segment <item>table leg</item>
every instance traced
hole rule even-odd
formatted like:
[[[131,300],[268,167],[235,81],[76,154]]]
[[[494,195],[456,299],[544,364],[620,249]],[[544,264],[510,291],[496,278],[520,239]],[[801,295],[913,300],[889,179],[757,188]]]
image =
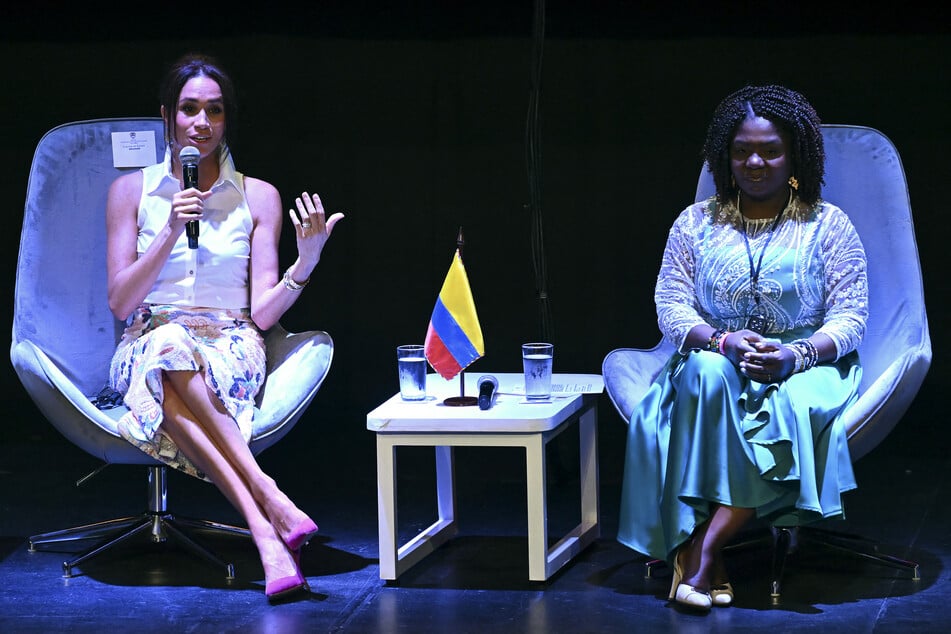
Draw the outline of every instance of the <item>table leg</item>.
[[[435,452],[437,483],[436,487],[438,519],[402,546],[398,546],[396,467],[396,455],[397,443],[414,444],[407,436],[400,437],[398,441],[389,435],[377,434],[379,544],[380,579],[394,580],[456,534],[458,530],[455,520],[455,490],[453,446],[435,446]]]
[[[581,522],[571,531],[548,549],[547,500],[545,458],[546,445],[550,438],[543,438],[541,434],[533,436],[526,445],[526,460],[528,492],[529,579],[535,581],[545,581],[600,536],[599,515],[599,497],[596,407],[592,406],[583,412],[579,419]]]
[[[379,543],[379,565],[381,578],[391,580],[397,578],[397,546],[396,466],[395,447],[384,435],[377,434],[378,531]]]
[[[597,407],[593,407],[583,413],[579,421],[581,497],[581,520],[580,533],[585,546],[600,537],[599,514],[599,469],[597,439]]]
[[[548,535],[546,471],[546,443],[542,434],[533,434],[526,440],[526,466],[528,537],[529,579],[539,581],[548,579],[548,566],[547,558],[548,552],[547,539]]]
[[[456,501],[455,494],[454,451],[452,446],[435,446],[435,455],[437,500],[437,505],[439,520],[444,523],[453,523],[455,519],[455,505]]]

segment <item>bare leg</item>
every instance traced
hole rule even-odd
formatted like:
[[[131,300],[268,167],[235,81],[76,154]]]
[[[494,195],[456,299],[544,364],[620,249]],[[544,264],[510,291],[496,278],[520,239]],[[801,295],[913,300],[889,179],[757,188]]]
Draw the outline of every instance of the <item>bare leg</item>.
[[[700,590],[708,591],[715,582],[719,583],[724,581],[725,572],[722,559],[722,549],[754,515],[755,509],[724,506],[716,506],[710,518],[695,530],[691,540],[686,545],[687,550],[681,561],[684,567],[684,577],[683,582],[693,586]]]
[[[274,479],[263,472],[231,417],[225,412],[220,400],[209,391],[202,374],[190,372],[166,372],[166,392],[169,384],[180,398],[185,411],[181,418],[198,426],[210,443],[204,451],[215,451],[229,463],[253,498],[268,517],[276,530],[285,538],[298,526],[309,519],[278,487]],[[223,485],[206,471],[218,487]],[[194,459],[187,450],[185,454]]]
[[[286,546],[263,505],[258,502],[258,495],[281,496],[292,509],[297,510],[277,487],[273,480],[261,471],[233,421],[220,407],[220,402],[205,389],[202,376],[196,373],[166,372],[163,431],[212,481],[245,519],[259,552],[266,577],[269,581],[299,576],[299,569],[293,553]],[[194,377],[204,390],[205,400],[186,390],[195,384]],[[186,391],[187,404],[181,392]]]

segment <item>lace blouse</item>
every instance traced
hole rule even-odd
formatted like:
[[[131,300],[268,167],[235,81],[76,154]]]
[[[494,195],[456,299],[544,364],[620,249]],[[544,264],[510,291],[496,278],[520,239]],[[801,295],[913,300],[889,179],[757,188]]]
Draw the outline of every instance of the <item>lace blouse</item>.
[[[734,202],[722,205],[712,198],[689,206],[679,214],[669,233],[654,293],[660,330],[681,352],[688,331],[702,323],[732,331],[744,328],[753,313],[764,315],[769,325],[763,334],[786,342],[819,331],[832,338],[839,358],[857,348],[864,335],[868,313],[866,257],[861,241],[845,211],[823,200],[810,207],[794,198],[777,219],[745,220]]]

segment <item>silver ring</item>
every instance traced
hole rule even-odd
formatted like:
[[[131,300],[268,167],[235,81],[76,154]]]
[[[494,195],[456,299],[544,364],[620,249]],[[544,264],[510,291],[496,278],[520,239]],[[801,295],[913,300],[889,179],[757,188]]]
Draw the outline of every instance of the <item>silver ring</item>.
[[[302,228],[306,229],[311,227],[311,223],[309,222],[302,222],[301,225]]]

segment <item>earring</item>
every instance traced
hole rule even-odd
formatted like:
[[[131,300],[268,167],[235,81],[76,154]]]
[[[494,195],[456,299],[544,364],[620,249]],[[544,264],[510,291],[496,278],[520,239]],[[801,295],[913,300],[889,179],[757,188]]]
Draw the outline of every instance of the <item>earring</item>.
[[[798,190],[799,185],[798,181],[795,176],[791,176],[788,180],[788,183],[793,190]]]

